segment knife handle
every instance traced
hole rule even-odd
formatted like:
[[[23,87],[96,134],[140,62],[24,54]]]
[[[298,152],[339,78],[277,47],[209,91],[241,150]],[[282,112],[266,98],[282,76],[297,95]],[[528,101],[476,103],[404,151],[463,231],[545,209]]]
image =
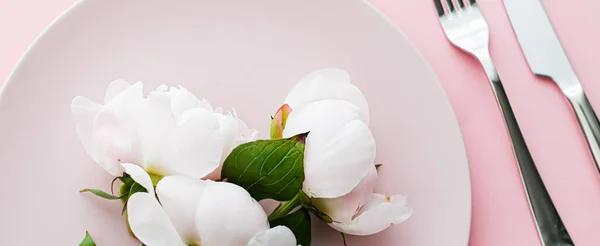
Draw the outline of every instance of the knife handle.
[[[505,122],[512,144],[513,149],[527,197],[541,241],[543,246],[570,246],[574,245],[555,207],[535,165],[518,124],[507,96],[496,69],[488,55],[482,57],[478,57],[484,68],[490,82],[498,104],[504,117]]]
[[[578,119],[581,128],[587,140],[589,147],[594,159],[596,165],[600,172],[600,124],[596,115],[581,86],[579,85],[577,90],[571,90],[567,97],[571,104]]]

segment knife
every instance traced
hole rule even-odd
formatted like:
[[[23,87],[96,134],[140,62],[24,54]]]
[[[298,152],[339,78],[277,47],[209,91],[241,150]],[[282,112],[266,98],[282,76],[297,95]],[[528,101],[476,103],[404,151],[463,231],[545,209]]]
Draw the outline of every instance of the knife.
[[[504,0],[504,4],[521,48],[531,69],[534,74],[552,79],[559,87],[570,103],[578,119],[579,124],[586,138],[590,150],[593,156],[594,162],[600,172],[600,124],[596,115],[584,92],[582,87],[563,49],[550,21],[540,0]]]
[[[556,83],[570,103],[578,119],[581,128],[585,136],[596,165],[600,171],[600,125],[597,117],[585,94],[581,85],[565,53],[540,0],[503,0],[508,15],[516,36],[530,68],[534,74],[552,79]],[[541,228],[538,223],[538,230],[542,237],[542,245],[574,245],[567,231],[561,223],[546,223],[547,228]]]

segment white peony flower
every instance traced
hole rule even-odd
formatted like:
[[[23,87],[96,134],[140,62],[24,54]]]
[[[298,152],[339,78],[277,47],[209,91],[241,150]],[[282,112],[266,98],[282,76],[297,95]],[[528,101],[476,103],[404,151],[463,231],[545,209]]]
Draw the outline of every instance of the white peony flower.
[[[150,176],[138,166],[130,164],[123,164],[125,171],[137,182],[146,188],[148,192],[139,192],[132,195],[127,203],[128,219],[132,232],[140,241],[149,246],[245,246],[297,246],[294,234],[287,227],[281,226],[270,228],[266,214],[258,202],[251,197],[247,191],[240,187],[230,183],[196,179],[185,176],[166,176],[157,185],[155,195]]]
[[[305,175],[303,190],[310,198],[316,208],[330,216],[333,221],[330,226],[342,232],[355,235],[369,235],[382,231],[391,225],[402,222],[410,216],[413,211],[406,205],[406,197],[398,195],[390,197],[373,193],[377,177],[375,165],[376,145],[369,127],[369,111],[366,99],[360,90],[350,82],[350,77],[345,71],[337,69],[324,69],[311,72],[295,86],[288,95],[283,106],[274,118],[281,126],[272,126],[271,130],[283,129],[282,137],[286,138],[301,133],[310,132],[306,140],[304,161]],[[280,134],[272,133],[273,137]],[[291,111],[288,116],[284,114]]]
[[[219,178],[221,164],[234,147],[242,143],[254,140],[258,133],[249,129],[242,121],[236,117],[235,112],[223,114],[221,109],[214,110],[207,101],[198,99],[184,87],[175,88],[162,85],[150,93],[146,99],[143,95],[143,86],[141,82],[132,85],[122,79],[110,83],[106,93],[104,106],[81,96],[74,98],[71,106],[79,137],[88,155],[114,176],[122,175],[123,170],[120,163],[132,163],[140,166],[150,173],[161,176],[172,175],[185,175],[196,178],[203,178],[210,174],[211,178]]]

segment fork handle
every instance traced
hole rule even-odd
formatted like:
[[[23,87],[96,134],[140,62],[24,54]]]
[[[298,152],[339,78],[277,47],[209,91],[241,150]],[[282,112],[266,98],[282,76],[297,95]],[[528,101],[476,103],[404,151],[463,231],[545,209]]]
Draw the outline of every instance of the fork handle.
[[[498,104],[504,117],[505,123],[512,142],[513,151],[514,151],[527,197],[535,222],[543,246],[565,246],[574,245],[556,209],[535,165],[522,134],[503,86],[494,66],[490,59],[480,59],[480,60],[486,71]]]
[[[567,96],[571,104],[578,119],[580,126],[583,131],[588,143],[588,146],[594,158],[595,163],[600,172],[600,124],[596,115],[582,88],[580,86],[579,89],[575,91],[569,93]]]

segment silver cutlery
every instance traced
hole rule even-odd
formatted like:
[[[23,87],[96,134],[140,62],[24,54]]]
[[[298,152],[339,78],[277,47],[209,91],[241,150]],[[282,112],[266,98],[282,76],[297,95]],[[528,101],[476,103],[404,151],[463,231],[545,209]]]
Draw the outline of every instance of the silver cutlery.
[[[544,185],[525,142],[498,74],[491,59],[488,47],[489,43],[489,28],[475,0],[456,0],[433,0],[439,15],[439,21],[449,41],[455,46],[477,58],[483,67],[490,83],[505,121],[512,145],[535,224],[543,246],[560,246],[574,245]],[[446,3],[444,7],[442,1]]]
[[[583,90],[575,73],[572,68],[567,56],[564,51],[540,0],[504,0],[504,4],[522,50],[533,73],[539,76],[548,77],[552,79],[559,87],[565,96],[569,101],[578,119],[581,128],[585,136],[597,167],[600,171],[600,125],[597,117]]]

